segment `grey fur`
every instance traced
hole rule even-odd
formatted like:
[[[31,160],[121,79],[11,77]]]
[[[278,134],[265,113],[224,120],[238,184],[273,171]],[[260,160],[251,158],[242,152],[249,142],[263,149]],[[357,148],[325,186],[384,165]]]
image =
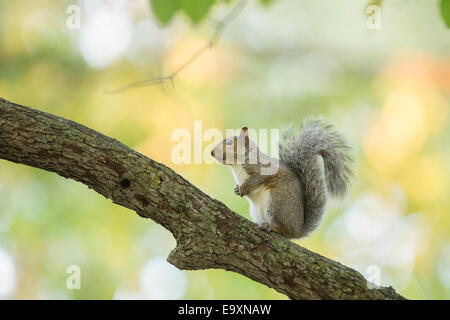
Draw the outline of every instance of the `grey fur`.
[[[335,131],[334,127],[319,118],[311,121],[304,121],[301,130],[288,129],[284,130],[284,140],[280,146],[280,160],[271,157],[261,152],[253,141],[249,139],[247,127],[242,128],[240,135],[228,138],[215,146],[212,155],[221,163],[230,165],[236,179],[237,184],[234,191],[237,195],[246,197],[250,203],[250,213],[262,230],[273,230],[288,238],[297,238],[304,237],[311,233],[319,224],[324,212],[327,200],[327,191],[334,196],[342,196],[347,193],[352,175],[349,164],[352,160],[349,154],[350,148],[341,135]],[[262,174],[262,168],[271,163],[279,163],[277,172],[269,175]],[[255,155],[256,163],[250,162],[251,154]],[[319,159],[320,155],[323,160],[323,169]],[[236,146],[246,146],[240,149]],[[227,163],[225,159],[233,160]]]
[[[301,183],[295,172],[284,163],[281,161],[279,170],[276,176],[276,183],[277,187],[272,189],[272,195],[268,207],[268,213],[272,218],[272,224],[277,232],[288,238],[301,238],[304,234],[304,218],[305,218],[303,205],[304,201],[304,196]]]
[[[284,131],[284,140],[280,147],[280,160],[293,170],[300,179],[303,189],[303,200],[304,222],[302,231],[299,237],[304,237],[317,228],[325,210],[327,199],[327,190],[332,196],[339,197],[344,196],[348,191],[353,175],[349,165],[353,161],[349,153],[351,149],[341,134],[336,131],[333,125],[326,123],[322,118],[304,121],[300,132],[296,131],[291,128]],[[323,170],[319,160],[317,156],[321,156],[323,160]]]

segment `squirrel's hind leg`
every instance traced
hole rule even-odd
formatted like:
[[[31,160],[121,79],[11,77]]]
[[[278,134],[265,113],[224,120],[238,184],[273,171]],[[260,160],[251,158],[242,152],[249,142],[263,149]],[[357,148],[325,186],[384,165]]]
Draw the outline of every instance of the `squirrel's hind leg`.
[[[258,225],[258,229],[268,232],[273,231],[281,234],[281,233],[275,226],[268,224],[270,223],[264,222]]]
[[[272,231],[272,227],[267,222],[263,222],[263,223],[258,224],[258,229],[268,232]]]
[[[268,224],[270,223],[264,222],[258,225],[258,229],[268,232],[272,231],[278,233],[282,235],[282,234],[275,226]]]
[[[273,198],[268,207],[268,214],[270,218],[271,222],[271,229],[282,235],[287,238],[298,238],[301,234],[303,226],[303,213],[302,209],[299,204],[281,197]],[[284,201],[278,201],[275,199],[284,199]]]

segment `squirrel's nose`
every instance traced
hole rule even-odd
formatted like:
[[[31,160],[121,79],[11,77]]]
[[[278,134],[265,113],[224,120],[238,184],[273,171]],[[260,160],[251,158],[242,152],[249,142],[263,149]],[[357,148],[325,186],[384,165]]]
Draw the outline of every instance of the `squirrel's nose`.
[[[214,158],[215,154],[214,148],[211,152],[211,154]]]

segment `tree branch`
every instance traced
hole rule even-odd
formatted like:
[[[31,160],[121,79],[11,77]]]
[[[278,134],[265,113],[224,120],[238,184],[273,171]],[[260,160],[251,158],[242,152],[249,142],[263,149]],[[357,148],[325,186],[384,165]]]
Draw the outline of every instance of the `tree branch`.
[[[391,288],[368,289],[368,283],[360,273],[339,263],[303,248],[274,233],[259,231],[255,224],[233,212],[220,202],[211,198],[167,167],[131,149],[119,142],[75,122],[27,107],[18,105],[0,98],[0,158],[46,170],[81,182],[115,203],[135,211],[139,216],[151,219],[170,231],[178,244],[168,257],[168,261],[180,269],[194,270],[212,268],[234,271],[274,289],[293,299],[404,299]]]

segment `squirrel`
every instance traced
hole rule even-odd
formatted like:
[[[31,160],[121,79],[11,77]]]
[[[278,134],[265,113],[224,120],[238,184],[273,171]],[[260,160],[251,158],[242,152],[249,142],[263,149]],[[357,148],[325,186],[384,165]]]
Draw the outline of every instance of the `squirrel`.
[[[279,159],[273,158],[260,151],[254,141],[250,140],[247,126],[242,128],[239,135],[230,137],[217,144],[210,153],[219,163],[230,166],[237,184],[234,189],[235,194],[248,199],[250,206],[250,214],[254,222],[258,223],[258,228],[267,232],[274,231],[287,238],[302,238],[307,236],[318,227],[325,210],[328,192],[331,196],[341,197],[346,195],[350,186],[353,175],[350,166],[352,159],[350,152],[351,148],[341,134],[336,131],[333,125],[327,123],[321,118],[304,121],[299,130],[295,130],[291,127],[284,131],[279,148]],[[277,169],[275,173],[266,173],[268,165],[277,163]],[[319,161],[319,155],[323,161]]]

